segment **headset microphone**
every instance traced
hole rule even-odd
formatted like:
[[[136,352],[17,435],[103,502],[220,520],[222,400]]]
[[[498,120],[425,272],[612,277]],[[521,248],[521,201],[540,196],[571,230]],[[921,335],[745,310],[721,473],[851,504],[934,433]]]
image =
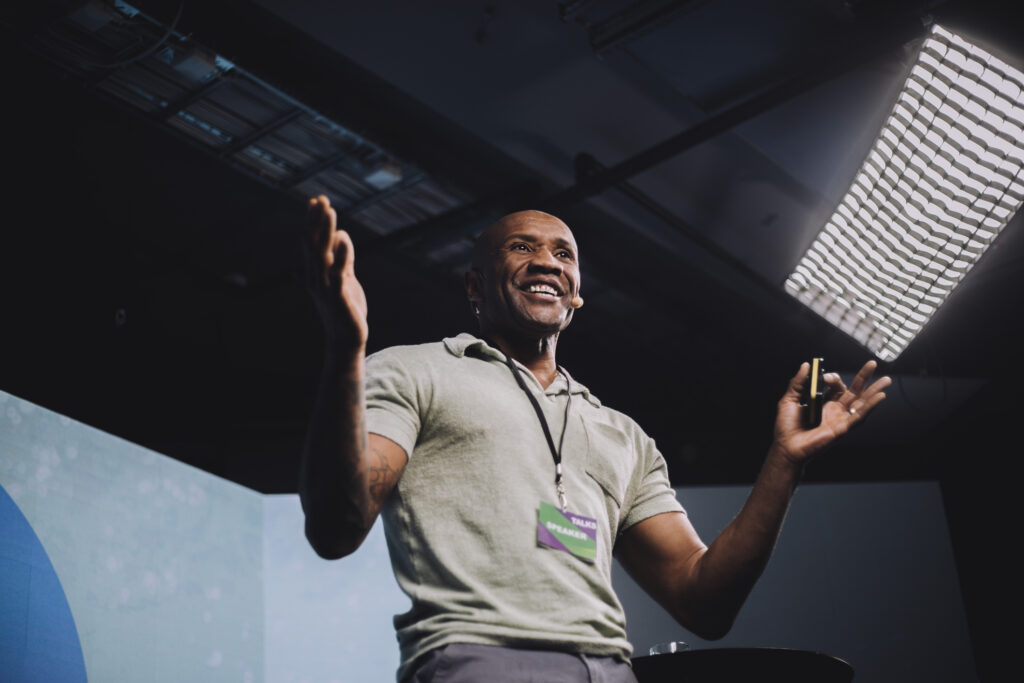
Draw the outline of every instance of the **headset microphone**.
[[[576,294],[570,302],[570,306],[574,309],[578,309],[582,307],[584,302],[583,298]]]

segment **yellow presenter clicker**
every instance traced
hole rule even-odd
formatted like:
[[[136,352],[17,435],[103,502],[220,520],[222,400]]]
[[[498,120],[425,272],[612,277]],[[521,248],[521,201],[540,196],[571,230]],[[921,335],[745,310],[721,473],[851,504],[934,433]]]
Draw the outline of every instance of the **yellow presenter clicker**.
[[[805,385],[803,399],[801,403],[804,407],[804,421],[807,428],[817,427],[821,421],[825,390],[823,358],[812,358],[808,381]]]

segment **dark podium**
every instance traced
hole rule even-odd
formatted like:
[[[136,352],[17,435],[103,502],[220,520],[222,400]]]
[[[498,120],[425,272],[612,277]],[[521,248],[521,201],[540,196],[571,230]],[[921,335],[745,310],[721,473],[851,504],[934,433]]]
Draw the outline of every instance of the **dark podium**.
[[[743,683],[784,681],[788,683],[851,683],[855,672],[849,663],[824,653],[782,648],[710,648],[636,657],[632,658],[633,669],[639,683]]]

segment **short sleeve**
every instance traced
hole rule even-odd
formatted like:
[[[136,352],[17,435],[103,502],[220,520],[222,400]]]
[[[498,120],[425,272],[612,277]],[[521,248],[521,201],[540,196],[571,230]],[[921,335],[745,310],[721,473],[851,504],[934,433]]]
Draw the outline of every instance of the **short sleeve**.
[[[637,446],[639,450],[636,469],[631,480],[619,529],[620,534],[633,525],[655,515],[667,512],[686,512],[677,499],[674,490],[671,486],[666,462],[650,437],[641,435]]]
[[[389,348],[368,356],[366,363],[366,420],[368,432],[381,435],[393,441],[403,448],[410,458],[417,441],[421,425],[418,390],[414,376],[410,373],[397,352]]]

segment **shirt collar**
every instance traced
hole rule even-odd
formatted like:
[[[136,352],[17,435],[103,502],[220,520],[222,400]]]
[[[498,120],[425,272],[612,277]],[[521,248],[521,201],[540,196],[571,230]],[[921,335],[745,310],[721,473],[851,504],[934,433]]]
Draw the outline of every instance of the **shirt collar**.
[[[505,364],[505,357],[504,353],[488,344],[486,341],[468,333],[461,333],[456,336],[443,339],[443,343],[448,352],[459,358],[465,357],[467,354],[475,357],[490,358]],[[573,394],[581,394],[585,399],[596,407],[601,408],[601,402],[596,396],[592,395],[589,389],[570,375],[566,369],[559,367],[569,377]],[[559,376],[548,388],[549,393],[553,389],[555,394],[560,393],[565,390],[565,380]]]

